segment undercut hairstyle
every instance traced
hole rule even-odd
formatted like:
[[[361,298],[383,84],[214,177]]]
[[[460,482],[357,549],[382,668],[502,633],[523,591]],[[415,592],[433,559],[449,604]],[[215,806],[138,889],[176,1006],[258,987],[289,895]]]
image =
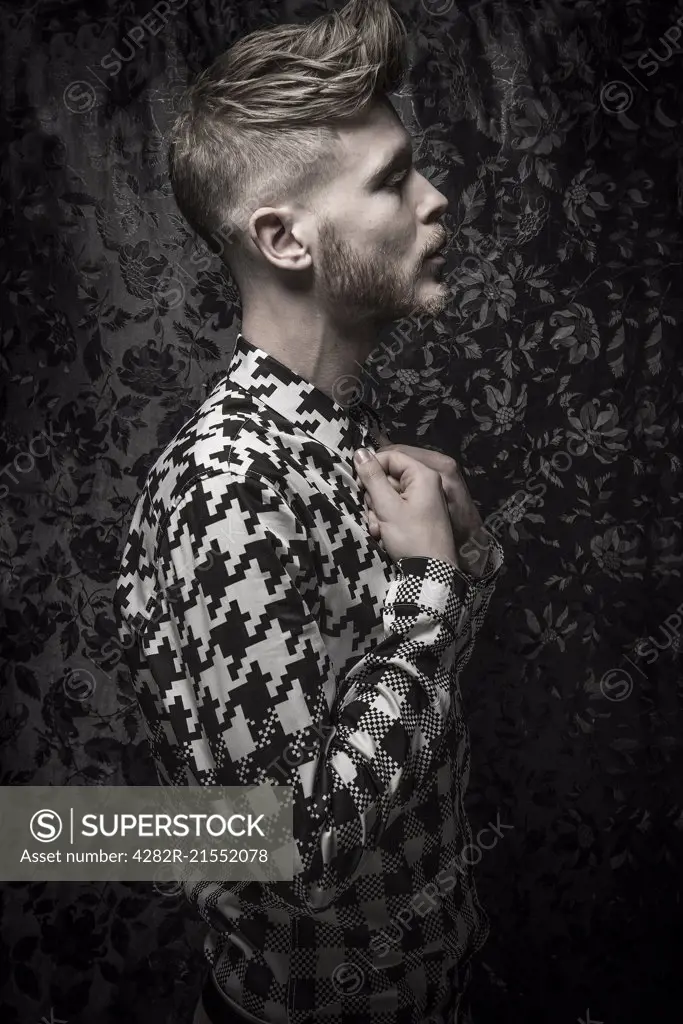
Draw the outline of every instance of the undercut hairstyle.
[[[407,65],[407,36],[403,22],[388,0],[351,0],[338,12],[327,13],[307,25],[290,24],[256,30],[240,40],[205,69],[185,92],[180,113],[172,127],[169,139],[169,176],[178,208],[192,229],[219,255],[238,281],[249,267],[250,259],[246,244],[250,215],[260,207],[291,201],[307,204],[334,179],[338,166],[339,126],[362,114],[374,100],[383,100],[402,85]]]

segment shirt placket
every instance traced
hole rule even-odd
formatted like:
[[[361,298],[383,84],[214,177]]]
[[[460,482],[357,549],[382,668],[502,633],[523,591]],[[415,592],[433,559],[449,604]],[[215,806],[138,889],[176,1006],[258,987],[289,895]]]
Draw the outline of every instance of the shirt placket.
[[[369,447],[376,451],[380,448],[379,441],[369,420],[362,408],[354,406],[348,409],[348,414],[355,428],[355,432],[360,441],[356,447]]]

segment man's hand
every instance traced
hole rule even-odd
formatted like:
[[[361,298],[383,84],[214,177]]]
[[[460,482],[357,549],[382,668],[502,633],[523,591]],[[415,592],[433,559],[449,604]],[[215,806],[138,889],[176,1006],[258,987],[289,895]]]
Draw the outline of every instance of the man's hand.
[[[448,507],[459,564],[464,571],[474,576],[481,576],[488,558],[490,541],[479,513],[475,506],[456,461],[442,453],[407,445],[390,443],[382,445],[374,454],[388,474],[388,461],[381,456],[388,450],[400,451],[440,473],[443,491]],[[369,531],[376,540],[380,535],[369,495],[365,491],[365,500]],[[400,493],[399,482],[389,475],[390,482],[396,491]]]

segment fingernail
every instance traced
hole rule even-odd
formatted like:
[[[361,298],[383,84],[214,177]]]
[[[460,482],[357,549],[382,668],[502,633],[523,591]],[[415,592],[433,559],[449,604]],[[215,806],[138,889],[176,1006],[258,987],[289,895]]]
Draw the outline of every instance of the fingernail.
[[[361,448],[355,452],[355,458],[358,463],[363,463],[370,460],[371,454],[366,448]]]

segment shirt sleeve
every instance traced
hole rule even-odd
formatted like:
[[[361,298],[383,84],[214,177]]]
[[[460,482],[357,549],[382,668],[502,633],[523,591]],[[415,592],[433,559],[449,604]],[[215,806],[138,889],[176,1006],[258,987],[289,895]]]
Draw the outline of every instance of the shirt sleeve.
[[[309,912],[331,906],[355,880],[364,854],[376,847],[398,793],[409,795],[434,773],[451,703],[451,670],[456,642],[470,643],[475,629],[473,610],[493,583],[494,567],[480,580],[470,580],[449,562],[422,557],[400,559],[384,600],[382,638],[342,676],[335,672],[316,619],[321,597],[312,542],[300,520],[275,487],[260,476],[227,472],[194,483],[160,531],[156,564],[158,584],[157,607],[139,634],[148,667],[171,715],[152,739],[152,753],[167,783],[233,786],[271,784],[292,786],[295,869],[294,882],[287,884],[293,903]]]

